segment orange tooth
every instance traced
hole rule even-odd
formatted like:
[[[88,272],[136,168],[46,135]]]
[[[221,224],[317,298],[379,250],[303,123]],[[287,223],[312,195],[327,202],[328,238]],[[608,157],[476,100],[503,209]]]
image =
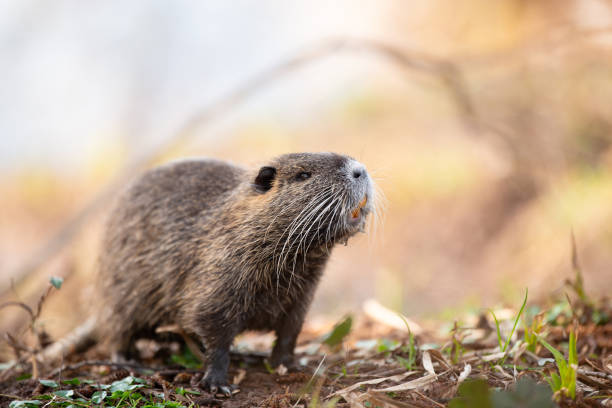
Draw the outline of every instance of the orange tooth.
[[[368,195],[364,196],[363,200],[359,203],[359,208],[363,208],[366,205],[367,201],[367,196]]]
[[[361,209],[366,205],[367,201],[367,194],[363,199],[358,205],[359,206],[352,211],[352,216],[353,218],[357,218],[359,215]]]

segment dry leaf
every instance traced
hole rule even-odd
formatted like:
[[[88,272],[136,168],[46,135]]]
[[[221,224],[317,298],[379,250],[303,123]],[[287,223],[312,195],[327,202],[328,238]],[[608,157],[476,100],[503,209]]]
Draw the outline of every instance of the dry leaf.
[[[385,381],[399,381],[413,374],[417,374],[417,371],[410,371],[408,372],[392,376],[362,381],[354,384],[348,387],[342,389],[330,395],[330,397],[337,395],[342,395],[346,394],[359,387],[363,385],[373,385],[381,383]]]
[[[429,373],[433,375],[436,375],[433,366],[431,358],[429,351],[424,351],[422,357],[422,363],[425,370]]]
[[[397,392],[416,389],[421,388],[427,385],[436,381],[438,376],[434,374],[428,374],[423,377],[401,384],[394,386],[381,389],[371,390],[374,392]]]
[[[459,384],[465,380],[469,375],[471,372],[471,365],[466,363],[460,375],[459,375],[457,383]]]

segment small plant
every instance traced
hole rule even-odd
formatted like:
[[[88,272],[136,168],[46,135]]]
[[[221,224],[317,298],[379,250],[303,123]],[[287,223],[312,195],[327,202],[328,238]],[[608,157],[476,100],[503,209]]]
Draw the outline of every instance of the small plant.
[[[495,322],[497,334],[498,342],[500,350],[505,353],[509,345],[511,339],[516,329],[519,320],[525,308],[528,297],[528,289],[527,287],[523,303],[515,319],[513,327],[504,344],[503,342],[499,322],[493,310],[490,310]],[[502,364],[505,359],[505,355],[502,360]]]
[[[32,400],[11,402],[10,408],[29,408],[41,406],[55,408],[66,408],[111,406],[119,408],[133,408],[137,407],[154,408],[180,408],[184,406],[177,402],[164,400],[164,394],[153,394],[145,398],[138,390],[148,385],[145,380],[133,376],[129,376],[109,384],[95,384],[90,380],[81,380],[77,378],[62,381],[64,385],[78,386],[84,384],[88,384],[99,390],[92,394],[88,400],[72,389],[58,390],[60,383],[50,380],[39,380],[41,385],[54,390],[50,393],[37,396]],[[185,389],[182,395],[194,393]]]
[[[180,354],[172,354],[170,357],[171,362],[182,366],[188,369],[198,369],[202,367],[202,363],[198,358],[191,350],[188,346],[185,346]]]
[[[552,305],[552,306],[545,314],[545,319],[546,323],[555,326],[563,325],[568,323],[571,319],[571,308],[566,300],[560,300]]]
[[[397,361],[408,371],[411,371],[415,365],[417,353],[417,349],[414,335],[411,330],[409,325],[405,317],[398,313],[398,315],[404,323],[408,332],[408,344],[401,347],[401,352],[409,354],[407,359],[400,356],[396,356]]]
[[[396,356],[397,361],[408,371],[411,371],[415,365],[417,353],[417,348],[416,348],[414,335],[409,330],[409,337],[408,344],[401,347],[400,350],[404,353],[408,354],[407,359],[400,356]]]
[[[563,355],[556,349],[542,338],[539,335],[537,340],[553,354],[559,373],[551,373],[551,377],[546,380],[549,382],[551,388],[556,395],[563,395],[575,399],[576,391],[576,378],[578,366],[578,362],[576,346],[576,335],[572,330],[569,337],[568,352],[568,360],[566,361]]]
[[[26,304],[20,301],[10,301],[0,304],[0,309],[7,307],[18,307],[26,311],[29,315],[29,320],[28,328],[37,343],[33,346],[23,343],[17,338],[6,332],[5,339],[9,346],[13,349],[18,360],[24,358],[28,355],[32,357],[39,352],[51,342],[50,337],[40,323],[39,319],[42,311],[43,304],[51,293],[55,290],[59,290],[63,283],[63,278],[59,277],[51,277],[49,280],[49,285],[38,301],[36,308],[33,308]],[[35,378],[38,376],[38,366],[35,358],[31,358],[32,364],[32,369],[31,376]]]
[[[452,399],[448,406],[451,408],[514,408],[518,407],[531,408],[553,408],[557,406],[552,399],[552,394],[548,388],[528,378],[522,378],[509,390],[502,391],[498,390],[492,390],[484,380],[479,379],[475,380],[471,379],[467,380],[459,386],[458,392],[458,396]]]
[[[182,396],[184,396],[188,394],[195,395],[201,395],[201,392],[183,388],[184,387],[179,387],[174,391],[178,394]]]
[[[543,320],[543,315],[539,314],[534,316],[530,325],[525,327],[524,334],[524,340],[527,345],[527,350],[531,352],[535,352],[538,341],[538,335],[540,335],[544,327]]]
[[[451,337],[452,343],[450,347],[449,353],[451,361],[455,364],[459,362],[464,352],[464,348],[462,342],[462,337],[460,334],[460,328],[456,320],[453,325],[453,329],[451,331]]]
[[[263,363],[266,370],[269,374],[274,374],[275,372],[275,370],[270,363],[266,360],[264,360]]]
[[[572,281],[568,279],[565,283],[572,288],[582,303],[588,306],[592,306],[594,302],[590,298],[586,293],[584,286],[582,271],[579,263],[575,237],[572,231],[571,238],[571,247],[572,268],[575,274],[575,279]]]
[[[389,356],[391,351],[395,350],[400,346],[399,342],[391,339],[385,338],[383,338],[378,340],[376,350],[377,352],[382,353],[384,352],[386,356]]]
[[[132,390],[124,391],[116,391],[110,395],[105,391],[98,391],[93,394],[89,400],[80,397],[76,398],[73,390],[65,390],[39,396],[32,400],[14,401],[9,404],[9,408],[38,408],[42,407],[59,408],[75,408],[80,407],[84,408],[106,406],[110,406],[120,408],[134,408],[138,407],[149,408],[186,408],[181,403],[173,401],[159,400],[152,396],[148,398],[137,392]]]

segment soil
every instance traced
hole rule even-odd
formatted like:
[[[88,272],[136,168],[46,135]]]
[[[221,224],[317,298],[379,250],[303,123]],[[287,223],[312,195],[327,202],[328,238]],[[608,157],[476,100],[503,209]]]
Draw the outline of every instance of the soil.
[[[228,377],[240,388],[231,398],[211,394],[200,388],[201,368],[185,368],[192,362],[179,344],[170,342],[148,341],[139,349],[142,358],[136,362],[114,364],[104,360],[107,356],[95,347],[67,357],[64,363],[37,367],[41,378],[56,381],[63,390],[72,389],[75,397],[81,397],[89,401],[100,384],[110,384],[130,376],[145,380],[137,391],[148,398],[154,396],[159,403],[162,392],[166,401],[175,401],[185,407],[315,407],[319,406],[358,407],[444,407],[457,396],[462,382],[482,380],[490,392],[506,392],[505,397],[519,398],[513,393],[518,380],[529,379],[535,390],[554,406],[567,407],[609,406],[612,389],[612,357],[610,343],[612,322],[595,324],[591,321],[579,322],[581,316],[586,318],[586,309],[576,309],[576,321],[568,327],[566,314],[546,326],[546,340],[563,353],[570,331],[577,333],[578,371],[575,400],[556,394],[552,403],[553,394],[545,380],[558,369],[552,354],[539,345],[534,353],[526,351],[522,329],[518,330],[509,345],[507,357],[500,356],[495,326],[488,316],[482,315],[468,328],[457,328],[448,335],[435,337],[437,330],[427,329],[413,339],[415,348],[411,348],[410,335],[404,330],[394,329],[364,317],[358,317],[356,327],[334,347],[324,344],[325,334],[306,332],[302,334],[298,350],[299,370],[290,372],[273,371],[265,363],[266,354],[260,351],[270,347],[260,336],[248,336],[240,341],[241,351],[233,353]],[[21,369],[0,370],[0,407],[6,407],[14,400],[28,400],[59,390],[44,386],[39,380],[22,377],[35,371],[25,362]],[[62,380],[80,378],[81,384],[68,386]],[[180,365],[170,362],[177,350],[182,359]],[[599,312],[612,314],[612,309],[608,304]],[[388,386],[396,389],[387,391]]]

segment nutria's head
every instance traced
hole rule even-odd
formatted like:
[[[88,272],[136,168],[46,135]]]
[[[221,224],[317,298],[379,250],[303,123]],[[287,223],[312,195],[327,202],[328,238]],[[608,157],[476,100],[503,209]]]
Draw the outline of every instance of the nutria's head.
[[[252,182],[252,194],[259,195],[265,205],[259,216],[263,218],[268,238],[277,240],[276,255],[286,258],[288,252],[306,252],[312,248],[324,246],[328,248],[336,242],[344,241],[357,232],[363,230],[368,216],[374,209],[375,198],[373,182],[364,165],[350,157],[332,153],[294,153],[277,157],[259,169]]]

